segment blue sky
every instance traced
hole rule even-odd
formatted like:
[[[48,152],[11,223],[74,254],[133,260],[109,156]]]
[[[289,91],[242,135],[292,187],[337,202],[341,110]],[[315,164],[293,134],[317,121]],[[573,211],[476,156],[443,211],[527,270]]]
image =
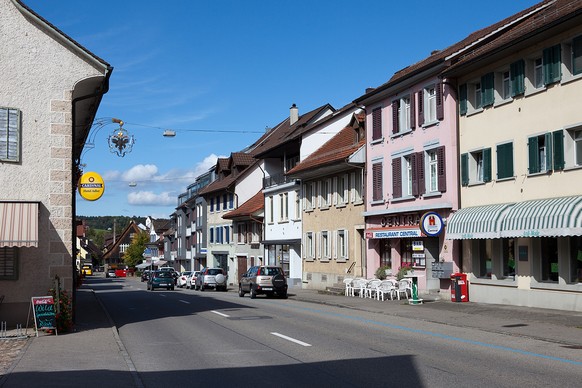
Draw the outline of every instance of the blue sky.
[[[290,105],[297,104],[300,114],[327,103],[338,109],[362,95],[367,87],[376,87],[387,81],[393,73],[430,55],[432,50],[445,48],[474,32],[537,3],[533,0],[494,0],[484,1],[450,0],[372,1],[322,0],[267,1],[187,0],[150,1],[134,0],[101,1],[57,0],[23,0],[29,7],[95,54],[114,66],[109,92],[104,97],[96,117],[104,126],[95,125],[89,137],[95,147],[87,147],[82,158],[85,171],[96,171],[105,178],[106,192],[99,201],[89,202],[77,195],[77,215],[111,215],[168,217],[175,209],[178,195],[200,174],[215,164],[216,158],[242,149],[254,142],[267,128],[288,117]],[[121,158],[109,151],[106,138],[116,127],[111,121],[112,117],[123,119],[124,127],[137,139],[132,152]],[[165,129],[175,130],[173,139],[161,136]]]

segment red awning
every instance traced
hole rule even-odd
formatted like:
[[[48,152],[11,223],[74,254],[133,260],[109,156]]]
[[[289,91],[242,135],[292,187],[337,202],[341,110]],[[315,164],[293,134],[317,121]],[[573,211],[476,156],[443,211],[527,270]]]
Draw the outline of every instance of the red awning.
[[[39,208],[39,202],[0,202],[0,247],[38,247],[38,230]]]

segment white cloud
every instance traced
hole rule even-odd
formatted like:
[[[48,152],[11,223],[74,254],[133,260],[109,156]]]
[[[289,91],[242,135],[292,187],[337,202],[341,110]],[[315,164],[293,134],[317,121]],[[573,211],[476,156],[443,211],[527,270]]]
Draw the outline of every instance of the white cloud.
[[[122,174],[122,179],[126,181],[141,181],[154,180],[157,175],[158,171],[158,166],[151,164],[144,165],[140,164],[131,168]]]
[[[168,192],[164,192],[157,194],[150,191],[141,191],[129,193],[127,197],[128,203],[132,205],[145,206],[160,206],[173,205],[177,204],[177,197],[175,193]]]

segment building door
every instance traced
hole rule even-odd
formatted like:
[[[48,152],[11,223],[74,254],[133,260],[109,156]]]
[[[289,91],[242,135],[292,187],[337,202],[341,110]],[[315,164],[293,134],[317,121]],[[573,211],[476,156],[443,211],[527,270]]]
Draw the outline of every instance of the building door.
[[[237,282],[241,279],[242,275],[247,272],[247,258],[244,256],[237,256]]]

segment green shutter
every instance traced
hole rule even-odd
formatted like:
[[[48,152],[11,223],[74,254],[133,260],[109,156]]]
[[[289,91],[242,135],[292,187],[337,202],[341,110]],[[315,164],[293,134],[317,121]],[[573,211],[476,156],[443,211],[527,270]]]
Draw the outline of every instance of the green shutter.
[[[469,182],[469,172],[468,157],[468,153],[464,153],[462,154],[461,155],[461,182],[462,186],[468,186]]]
[[[482,103],[482,107],[492,106],[494,102],[494,73],[492,72],[481,77],[481,85]]]
[[[523,94],[525,90],[525,62],[522,58],[521,60],[515,62],[510,65],[510,71],[511,93],[512,97],[515,97],[517,95]]]
[[[466,115],[467,111],[467,84],[463,84],[459,86],[459,105],[460,115]]]
[[[562,130],[557,130],[552,133],[553,139],[553,170],[563,170],[565,166],[564,149],[564,136]]]
[[[486,148],[484,149],[483,150],[483,181],[486,182],[490,182],[491,180],[491,148]]]
[[[547,48],[543,50],[543,70],[544,84],[547,85],[556,82],[560,81],[561,77],[561,48],[560,44]]]
[[[513,177],[513,143],[505,143],[497,146],[497,178],[500,179]]]
[[[528,144],[529,166],[529,174],[533,174],[538,173],[540,168],[538,158],[538,141],[537,137],[532,137],[528,139]]]
[[[577,75],[582,73],[582,35],[573,39],[572,44],[572,69],[573,75]]]
[[[545,152],[546,171],[551,171],[552,169],[552,135],[551,133],[547,133],[543,136],[545,136],[545,140],[546,154]]]

